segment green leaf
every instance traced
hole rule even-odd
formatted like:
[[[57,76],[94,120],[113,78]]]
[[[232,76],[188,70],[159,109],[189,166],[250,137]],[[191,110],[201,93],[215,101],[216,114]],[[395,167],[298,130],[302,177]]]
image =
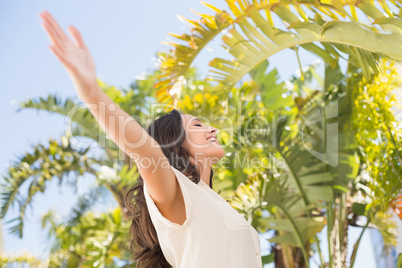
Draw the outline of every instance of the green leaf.
[[[402,20],[394,18],[384,17],[380,17],[376,19],[375,19],[373,23],[373,24],[377,24],[384,28],[392,33],[397,34],[402,34]]]
[[[303,183],[305,185],[309,185],[321,183],[325,182],[329,182],[333,180],[332,175],[328,172],[324,173],[321,173],[308,175],[300,177],[300,179]]]
[[[352,210],[354,214],[361,216],[365,215],[366,208],[366,204],[365,204],[354,202],[352,205]]]
[[[18,157],[16,161],[8,169],[8,174],[4,176],[0,186],[0,194],[1,202],[0,206],[1,212],[1,217],[4,217],[11,205],[18,203],[20,211],[19,216],[12,221],[17,224],[10,227],[11,232],[15,233],[21,238],[23,234],[23,224],[25,216],[25,210],[31,203],[33,198],[36,194],[44,192],[46,188],[46,181],[58,178],[60,183],[72,172],[79,174],[86,172],[95,173],[88,167],[93,163],[98,163],[97,159],[86,156],[88,148],[81,149],[74,147],[69,143],[58,142],[50,138],[47,146],[39,144],[31,148],[31,152],[27,152],[23,155]],[[73,188],[78,176],[76,175],[74,180],[69,181]],[[24,185],[28,186],[28,189],[23,193]]]
[[[262,256],[262,263],[263,265],[268,264],[274,262],[274,253],[270,253],[272,254]]]

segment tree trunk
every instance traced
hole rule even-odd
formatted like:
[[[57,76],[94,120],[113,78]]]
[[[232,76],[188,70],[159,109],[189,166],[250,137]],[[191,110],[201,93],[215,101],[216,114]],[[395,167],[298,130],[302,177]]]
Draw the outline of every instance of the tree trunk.
[[[349,223],[347,218],[350,206],[348,202],[349,193],[341,195],[335,199],[334,214],[334,223],[333,230],[331,230],[331,240],[333,251],[333,268],[343,268],[347,267],[346,264],[347,256],[348,234],[348,229]]]
[[[272,246],[272,252],[274,252],[274,256],[275,268],[306,268],[306,266],[304,258],[301,249],[296,247],[293,247],[285,245],[275,244],[277,245]],[[306,251],[309,252],[310,247],[309,243],[305,245]],[[286,254],[289,250],[290,255]],[[288,257],[286,256],[290,256],[290,260]]]

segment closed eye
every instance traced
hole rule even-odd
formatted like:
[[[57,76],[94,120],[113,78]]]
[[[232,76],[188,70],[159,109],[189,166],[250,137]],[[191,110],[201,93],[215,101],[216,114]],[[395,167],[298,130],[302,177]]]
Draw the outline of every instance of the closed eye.
[[[201,125],[199,124],[195,124],[195,126],[200,126],[201,128]]]

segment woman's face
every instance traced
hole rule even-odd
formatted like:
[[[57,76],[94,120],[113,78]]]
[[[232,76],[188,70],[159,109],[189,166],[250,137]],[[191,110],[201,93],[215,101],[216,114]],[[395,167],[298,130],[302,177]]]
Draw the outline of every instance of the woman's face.
[[[182,114],[183,124],[184,129],[186,133],[186,138],[183,147],[188,150],[190,154],[198,160],[204,159],[210,161],[212,161],[211,164],[218,162],[225,154],[223,149],[216,139],[216,136],[218,131],[216,128],[207,125],[197,118],[189,114]]]

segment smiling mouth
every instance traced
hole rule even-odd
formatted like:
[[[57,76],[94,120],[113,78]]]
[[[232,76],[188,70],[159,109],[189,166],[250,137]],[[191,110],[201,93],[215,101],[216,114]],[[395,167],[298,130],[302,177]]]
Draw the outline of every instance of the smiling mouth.
[[[218,143],[217,139],[213,138],[209,138],[211,139],[207,139],[211,142],[215,142]]]

